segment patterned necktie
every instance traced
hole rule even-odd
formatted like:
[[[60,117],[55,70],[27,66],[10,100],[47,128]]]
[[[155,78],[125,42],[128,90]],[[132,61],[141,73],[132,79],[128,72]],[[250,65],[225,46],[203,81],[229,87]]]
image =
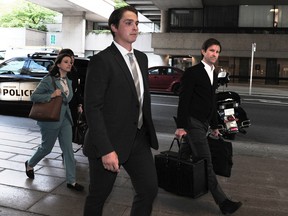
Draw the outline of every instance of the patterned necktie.
[[[129,53],[126,55],[128,55],[131,66],[132,75],[133,75],[134,82],[138,97],[139,103],[139,111],[138,128],[140,129],[142,126],[143,122],[142,105],[141,95],[140,88],[139,78],[136,66],[136,64],[133,58],[133,53]]]

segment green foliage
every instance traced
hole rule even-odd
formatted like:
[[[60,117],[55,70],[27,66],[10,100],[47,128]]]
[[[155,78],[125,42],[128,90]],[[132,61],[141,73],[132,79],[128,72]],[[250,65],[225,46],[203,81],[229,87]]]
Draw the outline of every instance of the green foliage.
[[[21,3],[16,8],[12,10],[12,12],[4,14],[0,19],[0,27],[21,27],[30,28],[43,31],[47,31],[46,23],[54,23],[54,17],[56,16],[56,12],[50,10],[29,2],[25,1],[18,1]]]
[[[114,0],[115,4],[115,8],[117,9],[128,5],[124,0]]]
[[[103,29],[105,30],[92,30],[91,33],[98,34],[105,34],[106,32],[106,34],[110,33],[110,30],[109,30]]]

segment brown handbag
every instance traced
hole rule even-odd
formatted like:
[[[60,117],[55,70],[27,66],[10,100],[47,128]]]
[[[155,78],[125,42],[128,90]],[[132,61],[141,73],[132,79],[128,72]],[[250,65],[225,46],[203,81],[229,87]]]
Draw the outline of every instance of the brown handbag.
[[[58,96],[54,98],[53,98],[48,102],[42,103],[34,102],[31,109],[29,114],[29,118],[40,121],[59,121],[60,119],[60,115],[63,97],[62,99],[62,96]],[[54,87],[56,90],[56,86],[55,81],[51,76]]]

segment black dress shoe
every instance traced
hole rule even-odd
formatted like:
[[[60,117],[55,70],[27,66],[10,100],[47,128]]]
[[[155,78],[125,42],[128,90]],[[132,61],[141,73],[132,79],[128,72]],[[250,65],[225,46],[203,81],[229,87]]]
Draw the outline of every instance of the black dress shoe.
[[[222,214],[226,215],[227,214],[231,214],[235,212],[241,207],[242,203],[240,202],[235,202],[228,199],[227,199],[223,201],[219,206],[222,213]]]
[[[28,171],[27,169],[28,165],[28,161],[26,161],[25,164],[25,168],[26,174],[30,179],[34,179],[34,170],[33,169]]]
[[[76,185],[74,185],[67,183],[67,188],[78,191],[83,191],[84,189],[85,188],[81,185],[77,183],[74,184]]]

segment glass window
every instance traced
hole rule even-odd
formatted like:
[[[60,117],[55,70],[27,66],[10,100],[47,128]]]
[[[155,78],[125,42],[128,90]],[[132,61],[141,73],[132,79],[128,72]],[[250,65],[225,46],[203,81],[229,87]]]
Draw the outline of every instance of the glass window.
[[[240,5],[239,10],[239,27],[273,27],[273,18],[274,14],[270,11],[275,7],[272,5],[256,5],[258,6],[252,5]]]
[[[190,9],[192,10],[184,9],[173,9],[171,10],[170,11],[170,26],[173,27],[202,27],[203,25],[203,10],[201,9]]]
[[[275,7],[274,11],[275,13],[274,23],[274,27],[285,28],[287,28],[288,26],[288,7],[287,5],[283,5],[281,6]]]
[[[31,60],[29,66],[29,71],[33,73],[48,73],[51,66],[55,62],[48,60]]]
[[[148,71],[149,74],[154,75],[158,75],[159,73],[158,67],[157,69],[152,69]]]
[[[226,27],[224,28],[231,27],[237,27],[238,25],[238,6],[227,6],[223,7],[215,6],[209,6],[205,8],[205,27]]]
[[[17,59],[12,59],[4,62],[0,64],[0,74],[20,74],[25,62],[25,58],[15,58]]]

